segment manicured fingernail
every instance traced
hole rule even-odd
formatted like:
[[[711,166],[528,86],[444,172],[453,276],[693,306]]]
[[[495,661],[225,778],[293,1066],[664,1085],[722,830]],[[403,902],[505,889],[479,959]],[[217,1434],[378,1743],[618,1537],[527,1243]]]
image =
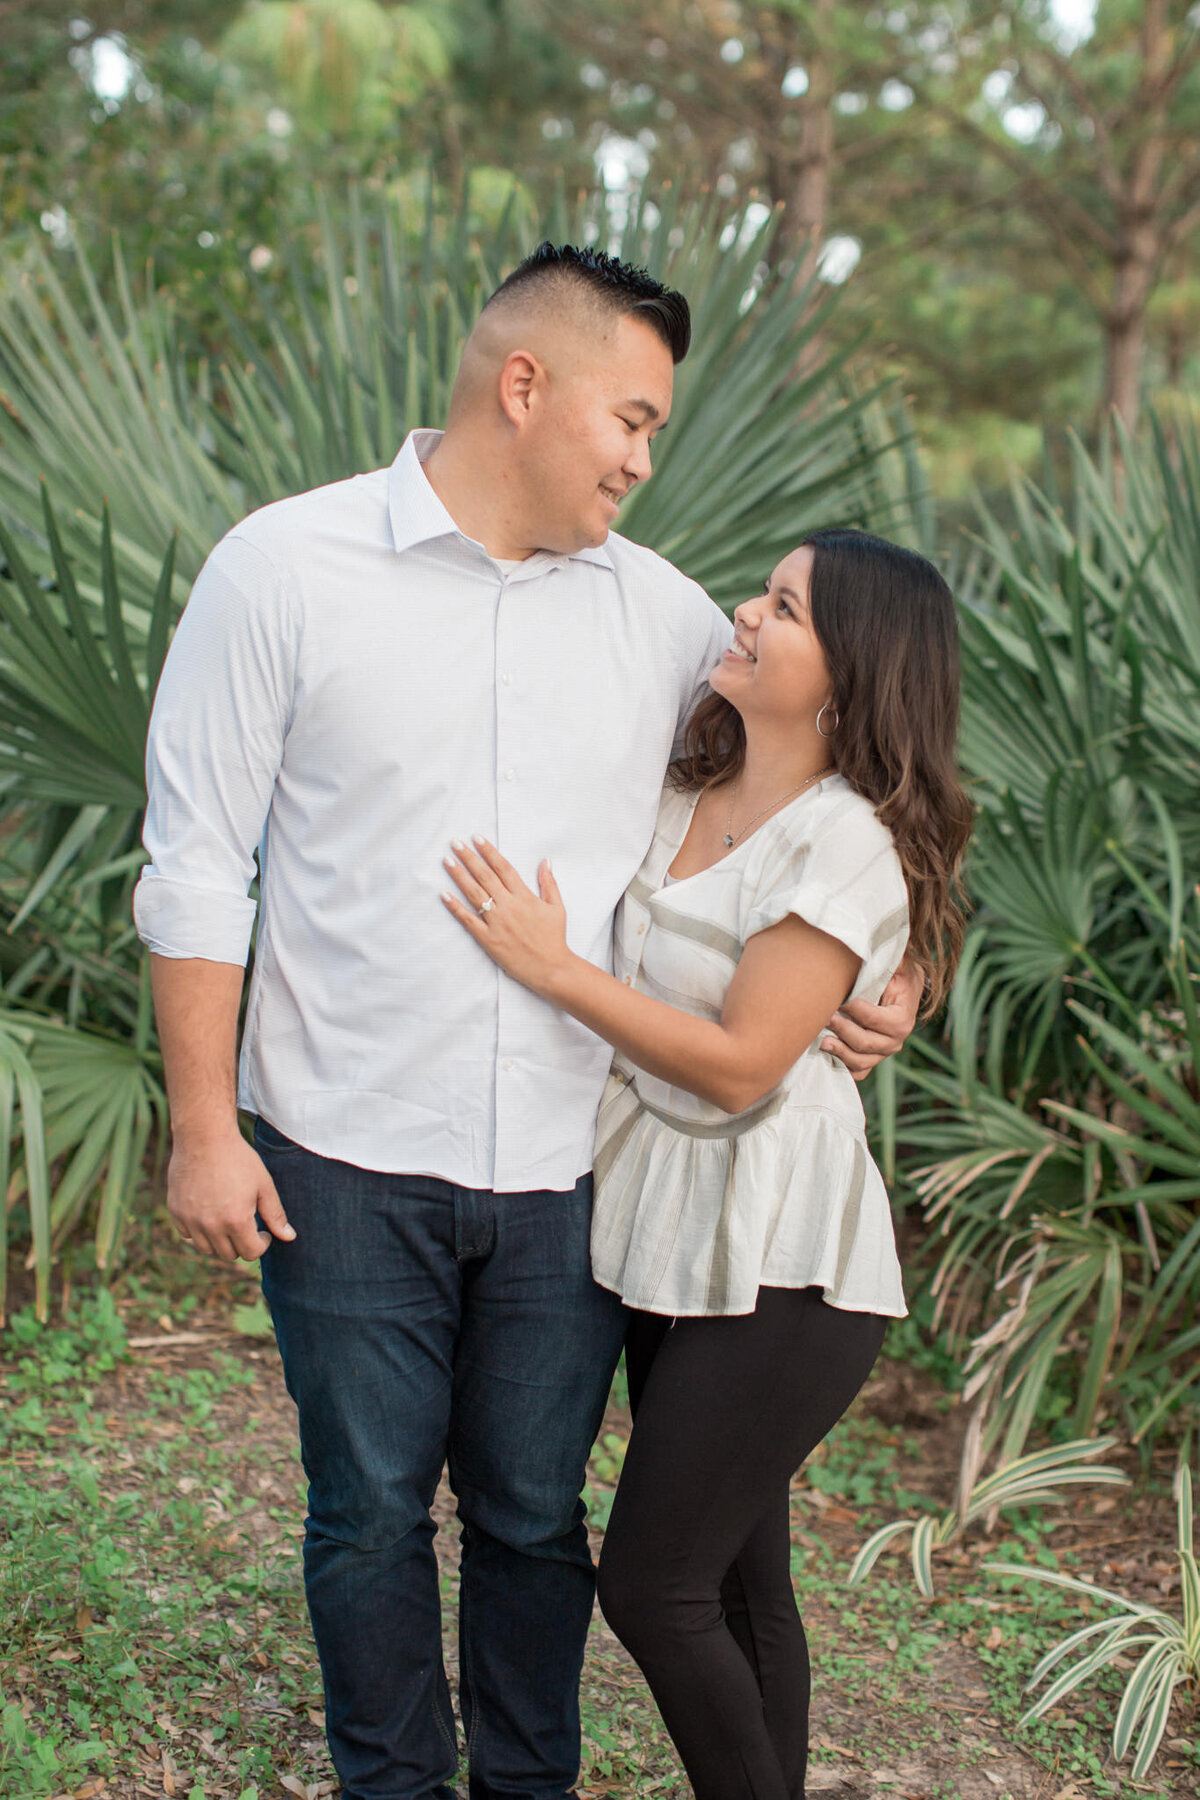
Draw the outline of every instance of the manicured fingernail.
[[[477,846],[486,846],[487,840],[482,834],[474,834],[473,841]]]
[[[467,847],[465,843],[462,839],[454,839],[452,842],[452,847],[457,851],[461,851]]]
[[[440,897],[444,903],[451,903],[453,896],[447,891],[443,891]]]
[[[443,866],[449,870],[453,870],[455,866],[454,859],[447,857],[443,859]]]

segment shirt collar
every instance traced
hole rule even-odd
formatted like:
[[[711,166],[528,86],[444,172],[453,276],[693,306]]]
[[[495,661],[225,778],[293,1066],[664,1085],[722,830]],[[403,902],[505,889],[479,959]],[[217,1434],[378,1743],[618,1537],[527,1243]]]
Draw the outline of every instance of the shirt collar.
[[[416,429],[408,434],[388,472],[388,510],[394,550],[400,553],[423,543],[448,535],[465,537],[430,483],[422,466],[444,434],[439,430]],[[606,545],[585,547],[572,554],[543,553],[559,563],[578,559],[611,569],[614,565]]]

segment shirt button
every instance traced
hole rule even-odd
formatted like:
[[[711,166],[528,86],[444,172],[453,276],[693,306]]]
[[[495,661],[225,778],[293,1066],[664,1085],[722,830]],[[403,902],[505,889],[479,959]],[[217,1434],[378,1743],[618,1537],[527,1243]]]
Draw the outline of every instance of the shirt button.
[[[509,1059],[505,1059],[502,1063],[501,1067],[504,1072],[512,1072],[514,1065],[513,1061]]]
[[[515,777],[515,770],[511,769],[504,770],[504,779],[507,781],[512,781]]]
[[[501,678],[502,684],[507,685],[511,685],[513,679],[510,672],[506,671],[502,673]]]

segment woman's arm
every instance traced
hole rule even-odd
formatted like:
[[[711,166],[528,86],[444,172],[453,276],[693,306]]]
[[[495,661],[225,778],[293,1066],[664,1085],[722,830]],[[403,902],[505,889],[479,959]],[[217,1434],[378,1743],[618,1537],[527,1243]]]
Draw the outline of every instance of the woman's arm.
[[[570,951],[565,940],[565,910],[548,863],[539,870],[540,899],[491,845],[477,839],[478,850],[456,844],[457,858],[446,862],[468,904],[447,894],[446,906],[502,969],[604,1038],[639,1067],[732,1113],[740,1112],[771,1091],[814,1039],[854,984],[860,960],[841,942],[792,915],[751,938],[736,969],[719,1021],[704,1020],[639,993]],[[478,909],[490,898],[493,904],[481,914]]]

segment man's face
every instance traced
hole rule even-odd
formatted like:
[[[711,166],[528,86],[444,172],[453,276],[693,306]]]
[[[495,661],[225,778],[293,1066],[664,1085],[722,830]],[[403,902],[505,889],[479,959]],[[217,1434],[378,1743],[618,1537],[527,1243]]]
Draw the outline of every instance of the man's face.
[[[545,364],[538,399],[523,431],[522,456],[527,517],[538,547],[566,553],[602,544],[617,519],[621,500],[651,473],[651,442],[666,423],[673,395],[673,365],[670,351],[651,327],[632,316],[620,315],[602,338],[564,343]]]

